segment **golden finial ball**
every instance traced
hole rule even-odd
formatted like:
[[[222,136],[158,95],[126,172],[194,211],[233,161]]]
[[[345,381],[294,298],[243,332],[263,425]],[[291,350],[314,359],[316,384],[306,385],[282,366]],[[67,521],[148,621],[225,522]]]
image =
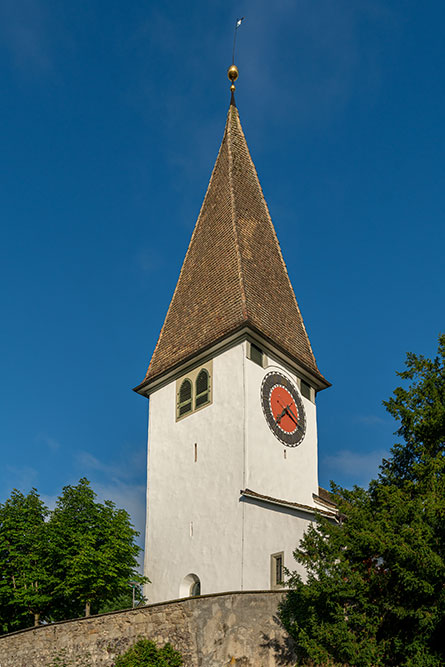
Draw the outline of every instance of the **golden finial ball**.
[[[233,63],[228,69],[227,73],[229,80],[233,83],[238,79],[239,73],[238,69]]]

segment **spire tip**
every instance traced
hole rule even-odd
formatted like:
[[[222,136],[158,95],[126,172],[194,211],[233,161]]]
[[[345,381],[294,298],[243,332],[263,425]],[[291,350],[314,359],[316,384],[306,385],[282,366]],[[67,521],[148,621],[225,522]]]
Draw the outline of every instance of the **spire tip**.
[[[232,64],[228,69],[227,73],[228,77],[231,82],[230,91],[231,89],[231,105],[236,106],[235,101],[234,95],[235,87],[235,82],[238,78],[239,74],[239,71],[236,65]]]
[[[237,80],[239,75],[239,71],[236,65],[233,64],[228,68],[227,75],[232,84],[233,85],[236,80]]]

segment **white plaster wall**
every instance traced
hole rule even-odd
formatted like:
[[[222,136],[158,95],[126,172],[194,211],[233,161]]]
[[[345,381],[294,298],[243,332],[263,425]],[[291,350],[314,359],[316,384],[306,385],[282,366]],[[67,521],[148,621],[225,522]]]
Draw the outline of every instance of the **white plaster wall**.
[[[245,507],[244,552],[244,590],[268,590],[271,586],[270,571],[272,554],[284,552],[284,566],[292,571],[297,569],[304,577],[304,569],[293,559],[293,552],[299,545],[304,533],[312,521],[311,517],[300,512],[282,507],[268,505],[250,498],[244,498],[242,503]]]
[[[312,494],[318,492],[316,407],[303,397],[307,423],[306,437],[297,448],[286,447],[275,438],[267,425],[261,406],[260,388],[264,375],[271,370],[284,371],[296,384],[298,379],[274,359],[267,368],[262,368],[246,357],[246,342],[241,342],[213,358],[213,404],[176,422],[176,380],[151,394],[149,419],[147,517],[145,571],[152,583],[147,585],[145,594],[150,602],[172,600],[185,594],[180,584],[187,575],[194,574],[200,578],[202,594],[235,590],[269,589],[270,585],[270,555],[284,550],[286,567],[297,569],[291,556],[311,520],[310,515],[269,505],[240,496],[240,490],[246,488],[271,497],[314,506]],[[198,461],[194,460],[194,443],[198,445]]]
[[[245,486],[254,491],[277,498],[314,506],[312,493],[318,494],[317,431],[315,404],[303,397],[302,398],[306,414],[306,434],[302,442],[296,447],[285,447],[273,434],[266,423],[261,404],[260,393],[263,377],[270,371],[277,370],[286,374],[297,385],[297,378],[276,360],[269,358],[269,365],[264,369],[247,358],[245,362],[246,420],[247,460]]]
[[[245,403],[243,383],[244,347],[240,344],[213,358],[213,403],[177,422],[175,416],[175,380],[150,396],[148,459],[147,525],[146,536],[145,573],[153,582],[146,587],[145,593],[150,602],[163,601],[179,597],[181,580],[192,572],[200,577],[202,594],[242,589],[241,573],[242,563],[242,507],[239,501],[239,490],[243,488]],[[194,462],[194,443],[198,444],[198,461]],[[194,525],[191,537],[191,521]]]

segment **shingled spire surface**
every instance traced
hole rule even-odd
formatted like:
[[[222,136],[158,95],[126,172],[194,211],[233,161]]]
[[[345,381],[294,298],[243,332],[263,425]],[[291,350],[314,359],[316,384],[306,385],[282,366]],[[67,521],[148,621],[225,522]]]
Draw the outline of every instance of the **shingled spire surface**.
[[[238,111],[233,100],[229,108],[223,139],[171,302],[143,384],[150,382],[176,366],[240,329],[248,326],[260,333],[327,385],[319,372],[287,272],[278,241],[240,122]]]

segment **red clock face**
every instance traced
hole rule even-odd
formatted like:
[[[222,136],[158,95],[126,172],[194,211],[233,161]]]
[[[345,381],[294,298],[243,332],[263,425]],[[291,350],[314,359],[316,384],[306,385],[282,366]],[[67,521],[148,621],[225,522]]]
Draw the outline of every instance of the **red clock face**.
[[[263,380],[261,390],[261,401],[264,414],[269,427],[277,439],[285,445],[290,447],[294,447],[300,444],[304,438],[306,430],[306,420],[303,402],[297,388],[293,382],[282,373],[273,371],[266,374]]]
[[[280,427],[284,431],[287,433],[293,433],[298,427],[298,409],[294,400],[294,399],[287,389],[281,385],[276,385],[270,393],[270,408],[275,421]]]

